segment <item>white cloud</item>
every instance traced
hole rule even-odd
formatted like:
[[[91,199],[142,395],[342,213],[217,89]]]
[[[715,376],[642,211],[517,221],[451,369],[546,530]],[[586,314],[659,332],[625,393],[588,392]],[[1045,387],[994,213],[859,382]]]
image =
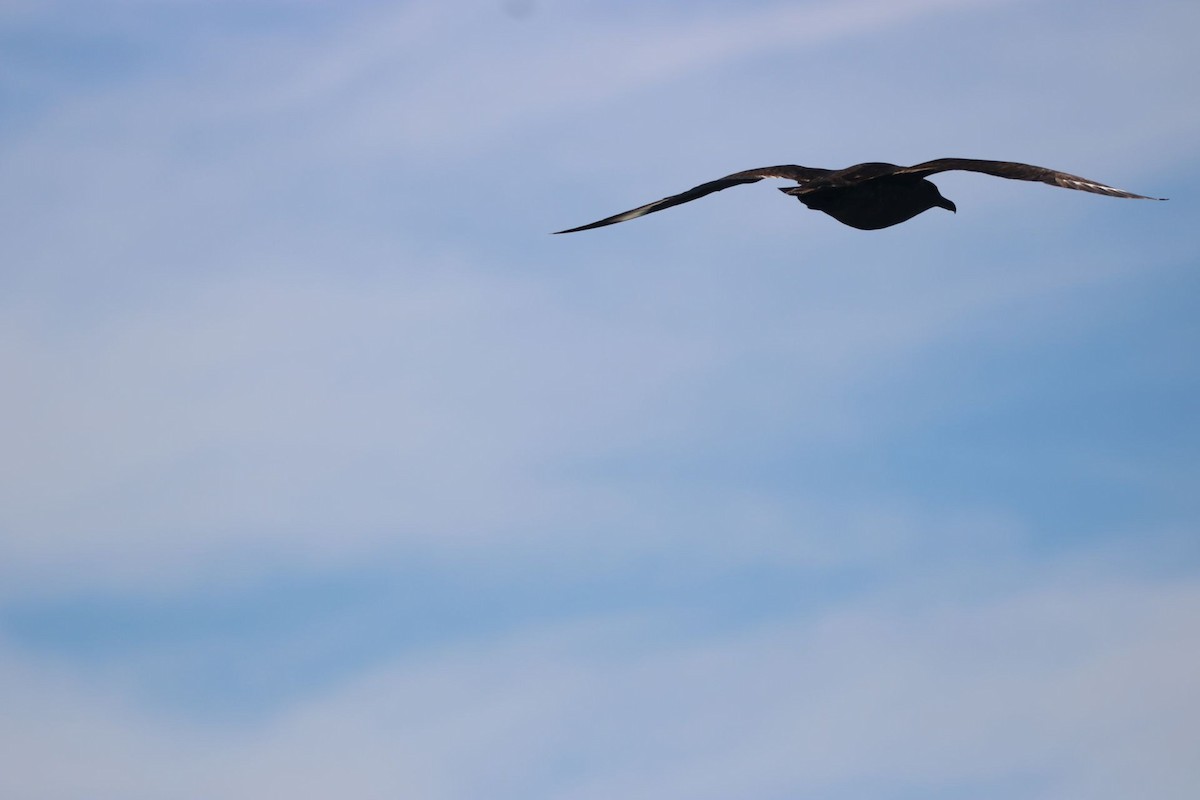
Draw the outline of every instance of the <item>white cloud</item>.
[[[1000,4],[1001,0],[857,0],[836,5],[771,3],[686,14],[654,7],[622,9],[619,14],[567,8],[546,16],[545,24],[505,27],[486,5],[471,13],[436,4],[419,3],[379,14],[320,46],[316,59],[306,53],[287,60],[295,68],[268,85],[254,83],[254,108],[320,109],[321,115],[335,114],[339,138],[352,140],[369,151],[385,149],[423,159],[435,153],[452,158],[493,148],[493,143],[544,119],[547,114],[587,108],[633,93],[644,94],[658,86],[744,58],[784,50],[794,51],[839,41],[950,12],[960,12]]]
[[[93,688],[9,653],[4,678],[8,763],[0,784],[8,796],[255,797],[394,796],[409,790],[432,800],[469,797],[684,798],[945,791],[956,789],[988,797],[987,788],[1016,787],[1045,800],[1086,796],[1115,800],[1138,788],[1165,800],[1188,798],[1199,777],[1189,754],[1199,744],[1194,686],[1200,658],[1192,629],[1200,607],[1195,585],[1139,582],[1057,570],[1040,582],[970,602],[927,591],[916,603],[906,591],[855,602],[813,619],[788,619],[755,629],[680,638],[671,619],[619,619],[519,635],[395,661],[264,721],[232,730],[190,727],[182,721],[148,715],[118,696],[99,697]]]
[[[2,542],[10,578],[61,569],[148,579],[262,547],[298,559],[360,557],[379,548],[490,549],[492,542],[553,540],[574,548],[599,525],[614,528],[608,546],[642,548],[647,514],[675,537],[695,529],[691,501],[660,485],[653,496],[588,470],[613,459],[703,452],[733,438],[752,448],[783,436],[817,446],[868,441],[896,418],[871,422],[855,408],[887,369],[916,361],[936,341],[991,336],[1017,313],[1029,323],[1018,336],[1032,336],[1046,325],[1061,292],[1112,281],[1126,266],[1032,264],[1004,273],[913,268],[899,285],[885,263],[809,274],[809,284],[783,302],[765,296],[770,282],[743,292],[744,276],[717,266],[701,270],[683,295],[671,273],[641,276],[636,296],[611,283],[601,290],[538,274],[488,276],[451,261],[351,277],[302,268],[214,280],[192,296],[162,297],[68,329],[33,312],[10,317],[3,353],[15,388],[3,397],[6,442],[0,524],[12,533]],[[800,494],[783,500],[729,486],[699,506],[700,517],[746,521],[761,512],[791,521],[799,505],[829,517],[828,501]],[[762,373],[753,364],[788,365]]]
[[[916,22],[1021,1],[1015,0],[858,0],[833,6],[772,2],[681,16],[676,9],[624,9],[618,15],[581,8],[563,8],[536,25],[509,25],[491,4],[481,4],[474,13],[432,2],[405,3],[397,7],[356,9],[349,23],[290,39],[257,34],[240,38],[231,32],[197,63],[166,76],[147,76],[124,87],[73,98],[51,116],[52,131],[42,130],[30,146],[35,153],[60,136],[73,138],[86,129],[91,144],[115,133],[147,158],[179,146],[179,132],[215,138],[231,124],[244,128],[247,141],[271,140],[259,156],[291,163],[335,146],[341,158],[371,159],[383,155],[412,163],[436,157],[463,160],[487,151],[554,115],[579,112],[630,94],[644,95],[658,87],[755,55],[804,51]]]

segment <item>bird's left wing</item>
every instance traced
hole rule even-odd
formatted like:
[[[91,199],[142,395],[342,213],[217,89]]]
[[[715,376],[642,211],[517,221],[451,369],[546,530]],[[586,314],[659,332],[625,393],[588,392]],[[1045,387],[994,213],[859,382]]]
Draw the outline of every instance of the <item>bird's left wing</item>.
[[[578,227],[555,232],[557,234],[576,232],[618,223],[639,217],[700,198],[712,193],[740,184],[753,183],[765,178],[785,178],[801,183],[830,173],[830,170],[792,165],[777,166],[754,169],[736,173],[700,185],[686,191],[592,223]]]
[[[898,170],[896,174],[918,175],[922,177],[940,172],[956,170],[977,172],[1010,179],[1042,182],[1056,186],[1122,198],[1165,200],[1166,198],[1149,197],[1125,191],[1088,179],[1067,173],[1022,163],[959,158],[945,158],[931,161]]]

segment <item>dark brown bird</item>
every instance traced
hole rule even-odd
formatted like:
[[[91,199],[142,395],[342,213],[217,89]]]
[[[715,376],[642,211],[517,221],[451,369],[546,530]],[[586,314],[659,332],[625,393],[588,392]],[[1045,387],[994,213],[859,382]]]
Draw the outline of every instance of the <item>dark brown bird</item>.
[[[826,213],[843,224],[863,230],[876,230],[902,223],[935,206],[956,212],[955,204],[941,195],[937,187],[925,178],[936,173],[953,170],[977,172],[1010,179],[1042,182],[1057,186],[1122,198],[1165,200],[1127,192],[1075,175],[1021,163],[957,158],[945,158],[906,167],[871,161],[839,170],[783,165],[743,171],[697,186],[689,190],[589,224],[557,232],[568,233],[615,224],[678,205],[739,184],[753,183],[765,178],[782,178],[795,181],[798,185],[779,189],[784,193],[795,197],[808,208]]]

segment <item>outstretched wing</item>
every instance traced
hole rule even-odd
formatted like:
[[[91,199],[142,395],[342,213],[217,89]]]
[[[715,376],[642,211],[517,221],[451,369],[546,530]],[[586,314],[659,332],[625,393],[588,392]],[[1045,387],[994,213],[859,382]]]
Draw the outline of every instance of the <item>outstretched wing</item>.
[[[801,183],[830,173],[830,170],[792,165],[780,165],[776,166],[754,169],[736,173],[697,186],[689,190],[583,226],[555,232],[556,234],[569,233],[610,225],[639,217],[700,198],[712,193],[740,184],[753,183],[765,178],[785,178]]]
[[[1125,191],[1088,179],[1062,172],[1022,163],[959,158],[946,158],[931,161],[898,170],[897,174],[906,174],[924,177],[935,173],[954,170],[977,172],[1010,179],[1041,182],[1065,188],[1079,190],[1121,198],[1165,200],[1167,198],[1153,198]]]

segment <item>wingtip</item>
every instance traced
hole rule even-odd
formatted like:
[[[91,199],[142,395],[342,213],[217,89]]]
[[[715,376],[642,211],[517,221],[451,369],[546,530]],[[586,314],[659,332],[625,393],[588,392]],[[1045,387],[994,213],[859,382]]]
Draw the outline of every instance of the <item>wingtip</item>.
[[[566,234],[588,230],[613,224],[614,220],[608,219],[568,229],[552,232],[552,235]]]

